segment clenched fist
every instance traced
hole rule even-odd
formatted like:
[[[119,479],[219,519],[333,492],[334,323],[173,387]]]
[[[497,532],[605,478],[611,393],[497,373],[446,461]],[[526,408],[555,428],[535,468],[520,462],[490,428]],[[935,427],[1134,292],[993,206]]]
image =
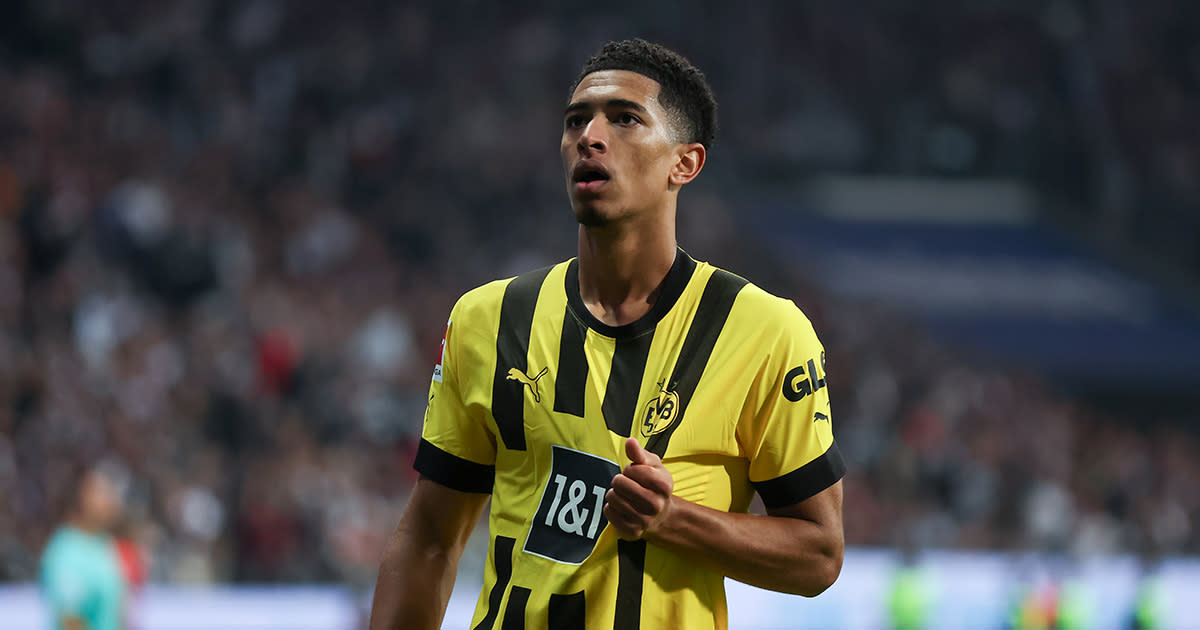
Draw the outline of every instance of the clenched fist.
[[[625,444],[626,452],[631,462],[623,471],[614,477],[605,496],[604,514],[620,538],[627,540],[640,539],[653,532],[666,518],[672,507],[673,478],[664,466],[659,456],[643,448],[635,438],[628,438]]]

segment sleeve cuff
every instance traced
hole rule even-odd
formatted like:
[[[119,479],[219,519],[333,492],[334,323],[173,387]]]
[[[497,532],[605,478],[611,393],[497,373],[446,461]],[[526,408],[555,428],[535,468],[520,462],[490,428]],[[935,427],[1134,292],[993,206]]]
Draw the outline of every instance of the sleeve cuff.
[[[495,467],[470,461],[445,451],[425,439],[420,440],[413,466],[416,471],[438,483],[452,489],[464,492],[490,494],[493,488]]]
[[[779,477],[751,484],[762,498],[764,505],[768,508],[777,508],[795,504],[805,500],[830,487],[844,476],[846,469],[845,463],[835,442],[821,455],[798,469]]]

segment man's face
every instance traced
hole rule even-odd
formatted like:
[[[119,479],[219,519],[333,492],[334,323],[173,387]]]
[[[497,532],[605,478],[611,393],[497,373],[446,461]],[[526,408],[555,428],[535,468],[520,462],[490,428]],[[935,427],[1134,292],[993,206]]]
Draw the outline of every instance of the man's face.
[[[583,225],[602,226],[659,206],[670,193],[669,174],[678,161],[680,144],[675,141],[667,113],[658,101],[659,83],[632,71],[608,70],[587,74],[574,91],[565,113],[561,149],[568,192],[577,220]]]

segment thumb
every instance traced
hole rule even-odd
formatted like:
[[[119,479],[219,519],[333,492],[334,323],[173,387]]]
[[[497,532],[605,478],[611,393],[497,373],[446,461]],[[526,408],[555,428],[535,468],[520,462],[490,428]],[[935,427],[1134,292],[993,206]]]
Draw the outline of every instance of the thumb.
[[[630,459],[632,464],[648,464],[650,453],[643,448],[639,443],[636,438],[631,437],[626,440],[625,446],[626,454]]]

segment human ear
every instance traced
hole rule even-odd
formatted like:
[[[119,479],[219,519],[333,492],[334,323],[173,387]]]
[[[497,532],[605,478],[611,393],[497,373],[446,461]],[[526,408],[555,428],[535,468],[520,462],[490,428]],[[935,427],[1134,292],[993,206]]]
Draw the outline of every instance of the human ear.
[[[702,143],[689,143],[679,148],[677,155],[677,160],[669,175],[669,181],[672,186],[681,186],[690,182],[698,176],[706,162],[706,150]]]

